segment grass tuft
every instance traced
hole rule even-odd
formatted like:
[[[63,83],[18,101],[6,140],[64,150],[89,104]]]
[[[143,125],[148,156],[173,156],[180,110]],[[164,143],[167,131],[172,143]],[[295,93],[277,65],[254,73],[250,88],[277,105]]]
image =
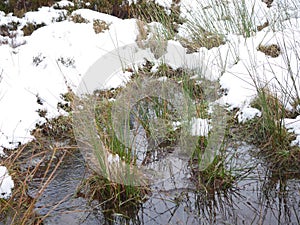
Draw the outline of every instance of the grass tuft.
[[[71,16],[70,19],[72,21],[75,23],[89,23],[89,20],[88,20],[84,18],[79,14],[75,14]]]
[[[139,206],[148,198],[150,193],[150,189],[144,186],[142,187],[137,187],[129,186],[112,182],[101,176],[94,174],[84,181],[77,192],[77,196],[83,196],[91,201],[96,200],[100,203],[100,205],[106,213],[128,214],[127,209],[133,209],[131,208]]]
[[[281,173],[299,172],[300,154],[300,148],[297,146],[291,146],[291,143],[295,138],[293,134],[288,132],[284,126],[283,120],[287,117],[285,106],[276,95],[265,88],[259,89],[257,98],[252,102],[252,106],[261,110],[262,114],[261,118],[256,118],[241,125],[244,129],[245,137],[249,139],[250,142],[255,144],[259,147],[260,151],[257,153],[259,157],[265,159],[267,164],[271,169],[277,173],[283,174]]]
[[[93,20],[93,28],[96,34],[104,32],[104,31],[109,29],[109,24],[108,24],[104,21],[97,19],[95,20]]]
[[[274,58],[279,56],[281,52],[280,47],[278,45],[274,44],[266,46],[262,45],[259,45],[257,50],[262,52],[266,55],[270,56]]]

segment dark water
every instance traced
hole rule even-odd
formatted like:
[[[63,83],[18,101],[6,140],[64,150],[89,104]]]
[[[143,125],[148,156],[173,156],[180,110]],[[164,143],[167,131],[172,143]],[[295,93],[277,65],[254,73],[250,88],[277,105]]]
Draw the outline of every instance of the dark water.
[[[75,197],[76,191],[85,175],[84,161],[79,152],[66,156],[62,165],[58,168],[55,179],[51,182],[36,204],[36,211],[41,216],[49,214],[44,221],[44,224],[54,224],[58,225],[69,224],[182,224],[300,224],[300,179],[277,180],[260,161],[248,154],[255,148],[242,142],[233,147],[228,148],[228,156],[227,166],[233,174],[241,174],[244,170],[244,177],[237,181],[230,190],[211,193],[197,191],[194,184],[189,179],[189,172],[182,161],[173,159],[173,169],[172,176],[167,179],[159,181],[152,185],[152,194],[147,201],[142,204],[121,213],[104,213],[107,211],[96,201],[89,204],[85,198]],[[39,184],[41,180],[35,179],[31,187],[30,194],[35,195],[35,185]]]
[[[88,201],[85,199],[80,197],[76,198],[76,190],[84,178],[86,169],[85,168],[83,159],[78,150],[72,154],[65,156],[63,162],[55,173],[55,177],[47,187],[39,199],[36,204],[36,211],[40,216],[44,216],[50,214],[44,221],[44,224],[98,224],[94,222],[99,220],[91,214],[92,208],[88,206]],[[35,196],[41,182],[41,178],[35,178],[31,184],[31,188],[29,193],[33,196]],[[99,214],[100,220],[104,220],[101,214]]]

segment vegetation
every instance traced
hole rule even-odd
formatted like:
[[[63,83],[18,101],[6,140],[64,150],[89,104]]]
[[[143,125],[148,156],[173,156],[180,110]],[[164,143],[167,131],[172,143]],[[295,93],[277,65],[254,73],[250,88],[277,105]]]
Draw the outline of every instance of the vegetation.
[[[290,68],[291,62],[285,43],[261,44],[255,47],[257,55],[263,53],[272,60],[282,55],[287,67],[286,83],[277,80],[273,83],[265,83],[257,78],[257,66],[254,59],[248,70],[256,95],[250,105],[261,111],[262,115],[239,125],[234,117],[238,109],[230,111],[230,120],[226,122],[227,132],[211,162],[206,168],[202,168],[203,156],[208,144],[209,137],[198,137],[198,144],[190,157],[188,166],[195,192],[208,194],[212,196],[221,191],[225,192],[233,188],[238,180],[244,178],[251,168],[241,168],[231,163],[236,156],[227,152],[229,139],[239,139],[256,145],[260,149],[250,152],[268,168],[266,188],[273,189],[276,184],[273,180],[279,179],[282,185],[286,184],[287,180],[298,176],[300,169],[300,147],[290,144],[295,138],[295,134],[288,132],[284,123],[285,118],[296,118],[299,114],[300,99],[298,89],[299,70],[296,75]],[[201,48],[215,48],[226,43],[226,34],[233,33],[248,38],[270,26],[269,20],[257,27],[254,21],[254,11],[247,9],[245,0],[234,2],[236,11],[234,15],[230,10],[228,1],[221,1],[215,6],[207,6],[206,1],[202,2],[202,11],[197,15],[193,15],[194,20],[187,20],[192,15],[182,18],[180,13],[182,9],[178,1],[174,1],[169,11],[152,1],[138,0],[136,4],[130,4],[126,1],[118,0],[112,1],[84,0],[67,9],[69,13],[83,7],[110,14],[123,19],[136,18],[139,33],[136,41],[140,47],[164,50],[166,40],[179,40],[189,53],[196,52]],[[138,165],[146,166],[158,160],[163,160],[167,154],[173,153],[183,126],[179,125],[174,128],[173,124],[181,120],[171,103],[160,97],[150,96],[139,101],[129,112],[126,125],[133,137],[128,143],[124,143],[115,129],[112,112],[115,100],[124,88],[120,87],[108,90],[98,90],[90,97],[97,102],[94,110],[97,138],[92,140],[87,144],[94,149],[93,160],[100,169],[106,173],[113,173],[107,156],[117,160],[118,166],[127,165],[126,170]],[[36,139],[11,151],[7,151],[8,158],[1,159],[1,163],[7,167],[15,182],[13,196],[7,200],[0,199],[0,219],[5,218],[12,224],[41,224],[47,216],[41,216],[35,213],[35,204],[54,178],[57,170],[66,156],[78,147],[74,137],[71,117],[76,113],[70,108],[75,97],[71,91],[62,96],[65,102],[58,103],[57,107],[69,113],[69,116],[63,116],[53,119],[47,119],[47,111],[41,110],[37,112],[47,123],[37,125],[31,133]],[[91,166],[89,177],[83,181],[76,193],[76,197],[84,197],[92,201],[97,200],[105,212],[121,214],[125,217],[131,217],[130,210],[134,209],[134,213],[138,212],[142,203],[146,201],[152,194],[151,186],[146,182],[139,185],[120,184]],[[144,64],[136,70],[129,68],[125,69],[133,73],[127,85],[139,85],[140,80],[145,77],[162,81],[173,80],[191,100],[195,106],[196,112],[195,117],[213,120],[210,110],[210,102],[221,97],[220,84],[199,77],[195,78],[196,72],[181,68],[175,69],[164,63],[158,65],[146,60]],[[55,0],[37,0],[31,1],[9,0],[7,4],[0,2],[0,9],[7,13],[11,12],[20,17],[29,11],[54,4]],[[89,21],[81,16],[74,14],[68,18],[76,23],[92,23],[95,33],[99,34],[108,30],[110,25],[101,20]],[[138,154],[136,145],[142,128],[147,144],[142,159]],[[33,31],[45,25],[29,23],[22,28],[24,35],[31,35]],[[8,27],[0,26],[0,35],[10,37],[10,32],[17,29],[18,24],[13,23]],[[40,180],[39,188],[33,196],[28,193],[30,183],[36,179]],[[61,58],[56,61],[67,67],[72,66],[76,63],[73,58]],[[38,66],[45,57],[41,53],[33,58],[33,65]],[[178,29],[184,22],[188,38],[178,35]],[[234,47],[228,50],[235,53],[238,64],[240,55]],[[299,52],[294,45],[294,54],[300,59]],[[158,131],[157,127],[165,128],[163,135]],[[207,94],[207,86],[214,90]],[[161,57],[161,52],[156,52],[156,58]],[[37,95],[37,103],[43,104],[41,100]],[[107,155],[102,154],[100,148],[104,149]],[[269,8],[273,1],[267,1]],[[153,120],[159,120],[153,127]],[[63,145],[54,145],[63,141]],[[224,21],[221,26],[220,20]]]
[[[27,23],[22,29],[22,30],[24,34],[24,36],[30,36],[33,32],[41,27],[45,26],[46,24],[43,23],[41,24]]]
[[[195,183],[200,191],[204,191],[207,193],[213,193],[216,191],[218,192],[222,190],[227,190],[232,187],[233,183],[234,183],[236,178],[231,174],[230,170],[226,169],[225,165],[225,161],[226,157],[224,152],[225,148],[215,155],[213,160],[211,164],[207,167],[203,169],[201,165],[203,159],[202,159],[205,149],[207,146],[207,138],[203,137],[199,137],[198,145],[193,154],[190,164],[192,175],[192,179]]]
[[[6,12],[4,13],[8,13],[13,12],[15,16],[22,17],[26,12],[31,11],[36,11],[39,7],[44,6],[50,6],[54,4],[58,0],[34,0],[30,1],[26,0],[8,0],[7,2],[3,1],[0,4],[0,10]]]
[[[9,224],[43,224],[43,220],[49,215],[42,216],[38,215],[35,210],[36,208],[35,204],[43,194],[47,187],[52,181],[56,175],[57,170],[67,155],[72,153],[73,150],[77,149],[71,126],[71,117],[59,117],[41,125],[37,125],[36,129],[32,131],[32,135],[34,135],[35,140],[24,145],[19,146],[18,149],[6,151],[8,157],[1,160],[1,164],[7,167],[11,176],[13,176],[15,184],[12,196],[6,200],[1,198],[0,205],[0,220]],[[35,182],[37,190],[29,192],[30,186]],[[60,146],[60,142],[66,143]]]
[[[77,192],[77,197],[83,196],[91,201],[96,200],[105,210],[105,212],[111,214],[116,213],[124,215],[125,217],[129,216],[130,212],[133,208],[139,208],[139,206],[149,198],[151,191],[148,187],[135,187],[121,184],[112,182],[103,177],[101,177],[96,173],[85,180],[79,188]]]
[[[258,47],[258,51],[260,51],[264,53],[269,56],[274,57],[278,57],[280,54],[280,47],[277,45],[273,44],[268,46],[259,45]]]
[[[276,173],[299,173],[300,148],[296,146],[292,146],[291,143],[295,138],[293,134],[288,132],[284,125],[284,119],[288,117],[288,114],[283,104],[276,95],[265,89],[260,89],[257,98],[253,101],[252,105],[261,110],[262,116],[252,121],[248,122],[243,126],[250,136],[250,141],[257,144],[261,150],[261,151],[256,154],[265,159],[271,170],[276,171]]]

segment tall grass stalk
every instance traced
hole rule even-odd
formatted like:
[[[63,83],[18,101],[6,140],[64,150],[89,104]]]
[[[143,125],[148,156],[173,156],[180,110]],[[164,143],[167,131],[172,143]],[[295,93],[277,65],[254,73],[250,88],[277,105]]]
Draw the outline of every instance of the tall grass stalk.
[[[175,36],[178,24],[181,22],[179,10],[179,7],[174,4],[172,5],[171,9],[168,9],[170,13],[167,13],[165,8],[159,5],[153,1],[146,1],[142,0],[137,4],[132,6],[133,8],[134,13],[134,17],[143,21],[147,23],[156,22],[162,24],[163,28],[164,29],[157,29],[156,35],[159,36],[158,38],[164,41],[172,39]]]
[[[290,36],[285,37],[285,33],[289,34],[290,30],[286,30],[284,34],[279,32],[280,38],[276,38],[277,44],[267,45],[259,45],[257,49],[266,54],[266,62],[262,67],[256,57],[255,49],[249,50],[253,52],[249,57],[250,61],[249,65],[244,65],[248,72],[248,74],[257,93],[256,97],[252,102],[252,106],[262,111],[262,117],[255,120],[252,124],[252,133],[254,140],[261,148],[261,156],[267,159],[269,165],[274,169],[281,171],[295,171],[299,160],[299,147],[290,145],[295,135],[288,132],[284,125],[285,118],[292,117],[299,115],[297,108],[299,104],[299,61],[299,54],[296,42],[291,41]],[[272,47],[276,52],[271,53]]]

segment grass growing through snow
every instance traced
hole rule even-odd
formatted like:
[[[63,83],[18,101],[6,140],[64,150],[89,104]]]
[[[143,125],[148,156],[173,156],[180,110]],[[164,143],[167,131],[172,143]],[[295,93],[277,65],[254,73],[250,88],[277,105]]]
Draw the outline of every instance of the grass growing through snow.
[[[225,1],[220,1],[216,4],[214,1],[207,0],[203,1],[197,1],[199,10],[197,11],[196,15],[189,14],[187,10],[187,15],[189,19],[188,24],[191,31],[196,31],[197,29],[203,32],[204,31],[213,34],[225,35],[229,33],[233,33],[237,34],[242,35],[247,38],[253,35],[256,30],[254,19],[255,15],[254,9],[255,5],[250,6],[248,2],[244,0],[231,2]],[[183,9],[185,6],[182,6]]]
[[[90,129],[86,120],[92,120],[89,116],[86,118],[81,115],[79,117],[75,117],[75,121],[80,122],[80,132],[80,137],[85,140],[85,146],[88,146],[88,150],[82,147],[81,150],[87,162],[93,161],[94,163],[91,169],[95,172],[90,177],[86,179],[77,192],[82,194],[87,198],[91,200],[96,200],[100,202],[100,205],[105,205],[106,210],[121,214],[123,206],[130,206],[139,205],[147,196],[149,189],[146,184],[134,185],[138,182],[125,175],[131,174],[132,165],[135,163],[135,159],[130,147],[125,146],[116,134],[112,122],[112,110],[113,100],[121,89],[122,88],[116,89],[95,91],[92,98],[95,99],[93,110],[93,114],[89,115],[95,117],[95,130]],[[92,134],[88,132],[97,132]]]
[[[170,13],[167,13],[166,9],[153,1],[146,1],[142,0],[137,3],[132,5],[132,10],[134,13],[134,17],[146,23],[149,23],[154,22],[162,24],[163,28],[165,29],[157,29],[156,32],[160,37],[156,37],[161,39],[161,42],[171,39],[173,39],[178,30],[178,26],[183,22],[181,17],[180,19],[180,6],[174,3],[172,4],[170,9],[168,9]]]
[[[253,83],[257,93],[256,97],[252,102],[252,106],[259,109],[262,113],[262,116],[247,124],[249,133],[251,133],[252,141],[257,144],[261,149],[259,156],[265,158],[270,168],[278,173],[299,173],[300,151],[299,146],[291,144],[295,137],[293,133],[288,132],[285,126],[285,118],[294,118],[298,116],[299,112],[297,108],[299,104],[299,62],[299,49],[295,46],[299,45],[295,41],[286,39],[286,35],[276,40],[277,44],[258,44],[256,51],[264,53],[267,61],[266,68],[262,71],[257,70],[257,60],[254,58],[251,64],[248,68],[249,75]],[[276,67],[284,73],[278,77]],[[284,30],[286,25],[281,24],[281,28]],[[272,61],[277,60],[278,65]],[[260,78],[255,74],[260,74]],[[290,31],[281,31],[288,33]]]
[[[262,113],[262,116],[246,123],[244,127],[251,137],[251,141],[258,145],[261,150],[258,154],[261,157],[265,159],[270,168],[278,173],[295,173],[299,172],[300,150],[298,146],[291,146],[291,142],[296,138],[293,134],[288,132],[284,125],[284,119],[289,116],[284,105],[278,97],[273,93],[266,89],[260,89],[257,98],[252,102],[253,107],[260,109]]]
[[[178,132],[182,129],[180,126],[174,130],[172,123],[175,123],[181,119],[173,113],[175,113],[172,104],[163,99],[152,96],[140,100],[130,110],[128,124],[133,137],[133,142],[128,146],[122,142],[114,129],[111,114],[115,99],[122,90],[122,88],[94,92],[96,96],[95,121],[97,126],[98,138],[102,140],[105,150],[115,157],[130,165],[135,165],[139,163],[144,166],[158,160],[162,160],[168,154],[172,153],[172,148],[167,148],[172,146],[178,142]],[[140,78],[147,78],[156,79],[162,82],[167,79],[177,82],[179,87],[192,99],[197,108],[195,117],[204,118],[209,117],[208,111],[208,103],[205,98],[205,94],[214,95],[218,95],[217,89],[214,93],[204,93],[203,85],[218,86],[209,81],[193,79],[191,74],[187,71],[181,68],[175,70],[165,64],[161,64],[156,67],[156,72],[152,72],[153,64],[147,60],[144,65],[135,72],[133,72],[131,79],[127,85],[138,84]],[[139,186],[121,184],[105,178],[103,174],[99,173],[88,179],[82,187],[82,190],[87,190],[91,199],[97,199],[111,207],[109,210],[121,211],[120,205],[129,204],[137,205],[146,198],[149,193],[148,187],[143,185]],[[193,168],[193,179],[199,179],[196,184],[197,186],[208,190],[221,188],[226,189],[231,186],[235,177],[230,175],[230,173],[224,165],[224,155],[220,154],[215,157],[212,164],[205,170],[200,171],[197,167]],[[102,170],[109,173],[110,169],[109,164],[102,160],[103,155],[95,153],[102,150],[97,149],[97,145],[90,143],[94,151],[94,156],[99,163]],[[162,119],[169,122],[169,126],[165,124],[164,128],[170,127],[164,131],[165,135],[162,137],[156,134],[156,130],[161,124],[152,125],[154,120]],[[143,150],[142,157],[136,152],[142,147],[139,139],[143,139],[144,143],[147,147]],[[191,160],[200,160],[202,152],[197,152],[197,156]],[[218,96],[210,96],[208,97],[216,99]],[[149,143],[155,143],[159,146],[153,146]],[[141,128],[145,133],[141,134]],[[160,150],[165,148],[170,150]]]
[[[285,108],[278,98],[278,97],[273,94],[269,90],[261,88],[263,89],[258,90],[258,94],[257,98],[253,101],[252,105],[262,111],[262,115],[261,120],[259,124],[261,125],[257,132],[259,140],[265,140],[265,145],[262,147],[267,147],[268,145],[273,149],[277,149],[281,148],[282,149],[286,148],[290,143],[287,137],[288,135],[283,123],[283,119],[286,117],[285,112]]]
[[[216,100],[219,96],[218,87],[217,83],[208,80],[195,78],[192,71],[185,71],[185,69],[179,68],[175,70],[165,64],[160,65],[156,73],[151,73],[151,65],[148,61],[146,69],[139,72],[146,76],[151,76],[167,79],[171,79],[179,83],[183,90],[193,101],[196,107],[196,117],[201,118],[210,118],[208,111],[210,101]],[[225,146],[220,145],[220,152],[215,157],[210,165],[204,170],[198,167],[201,162],[204,149],[207,147],[207,137],[199,137],[198,145],[191,157],[192,180],[196,181],[196,185],[202,190],[207,190],[226,189],[232,186],[233,182],[236,181],[236,177],[232,175],[230,170],[225,167],[225,160],[227,156],[224,152]],[[208,93],[209,88],[206,87],[208,86],[212,88]]]
[[[257,89],[258,93],[257,99],[253,102],[253,106],[261,110],[263,115],[262,118],[249,122],[250,128],[254,130],[255,139],[263,150],[263,154],[271,161],[273,169],[277,167],[282,168],[288,165],[296,165],[299,161],[299,150],[289,145],[293,137],[287,132],[283,125],[283,120],[286,116],[285,106],[278,97],[265,88]],[[201,47],[212,48],[224,43],[224,34],[214,22],[224,18],[225,31],[235,32],[249,38],[256,30],[252,17],[254,12],[246,9],[246,1],[236,2],[237,18],[230,14],[226,1],[221,1],[219,6],[210,6],[206,12],[198,16],[197,20],[188,22],[188,28],[191,36],[191,40],[182,40],[182,43],[195,50]],[[98,175],[95,175],[86,181],[91,196],[105,202],[113,203],[111,207],[119,206],[118,211],[127,201],[136,202],[144,200],[147,193],[147,189],[141,189],[114,183]],[[119,13],[119,17],[128,17],[133,13],[146,22],[150,22],[157,21],[164,25],[165,29],[156,31],[163,34],[162,40],[170,39],[175,37],[177,31],[178,20],[176,10],[169,17],[163,8],[151,3],[144,2],[137,6],[134,11],[129,12],[129,8],[119,9],[110,9],[112,14]],[[105,98],[99,103],[97,119],[98,127],[105,145],[113,154],[117,154],[127,162],[129,163],[134,160],[129,152],[131,151],[121,143],[115,135],[111,125],[110,110],[112,103]],[[205,170],[201,171],[194,167],[194,178],[198,179],[199,185],[205,189],[209,187],[225,189],[231,186],[235,178],[225,167],[224,155],[215,156],[214,162]],[[207,116],[206,110],[207,106],[206,102],[202,100],[202,94],[201,85],[197,84],[192,80],[187,79],[182,81],[183,87],[197,103],[199,117],[203,114]],[[275,57],[281,52],[275,46],[267,46],[259,45],[258,50]],[[150,137],[151,135],[150,129],[147,126],[149,118],[144,113],[145,117],[139,120]],[[173,71],[165,66],[160,72],[171,79]],[[26,188],[26,181],[21,181],[17,188],[22,194]],[[29,217],[35,201],[29,203],[28,210],[24,213]],[[206,146],[205,140],[200,138],[201,146]],[[299,103],[298,92],[295,100],[295,106]],[[8,159],[7,166],[14,174],[14,169],[9,166],[10,163]],[[211,15],[221,19],[210,20]],[[25,196],[21,204],[24,206],[27,197]],[[3,213],[9,204],[4,203]],[[32,172],[28,172],[25,177],[31,176]],[[151,102],[159,103],[158,98]],[[151,8],[145,12],[144,7]],[[198,151],[196,159],[200,157]],[[181,79],[175,76],[176,81]],[[14,157],[11,162],[16,162]],[[208,13],[209,9],[213,14]],[[27,223],[21,220],[21,223]],[[290,92],[286,89],[286,93]],[[290,167],[293,169],[297,167]]]

